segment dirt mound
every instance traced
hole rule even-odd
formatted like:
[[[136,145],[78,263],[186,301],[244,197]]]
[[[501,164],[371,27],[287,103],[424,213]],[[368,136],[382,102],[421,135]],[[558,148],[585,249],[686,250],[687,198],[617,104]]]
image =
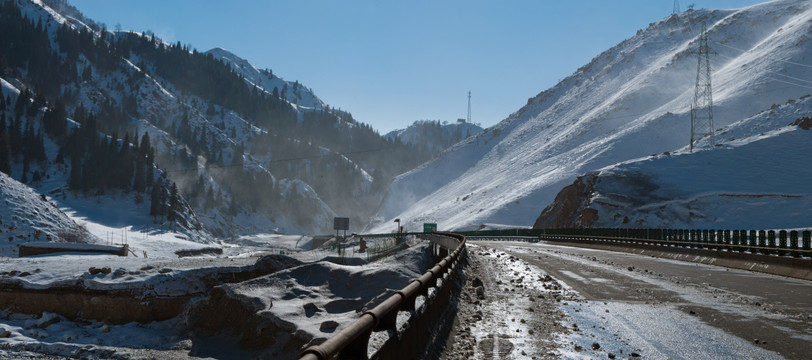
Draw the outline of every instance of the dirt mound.
[[[597,211],[593,209],[589,208],[590,197],[593,192],[597,177],[597,173],[591,173],[577,178],[574,183],[563,188],[558,194],[553,202],[544,209],[534,224],[534,228],[560,228],[589,227],[593,222],[597,220]]]

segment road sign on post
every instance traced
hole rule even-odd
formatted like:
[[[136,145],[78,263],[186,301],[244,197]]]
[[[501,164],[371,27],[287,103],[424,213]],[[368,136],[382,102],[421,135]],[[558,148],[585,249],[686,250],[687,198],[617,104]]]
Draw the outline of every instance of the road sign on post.
[[[335,217],[334,220],[334,230],[342,230],[346,231],[349,230],[349,218],[343,217]]]
[[[349,218],[343,217],[334,217],[334,230],[336,230],[336,239],[338,240],[339,235],[339,231],[342,230],[344,231],[344,238],[346,238],[346,231],[349,230]],[[339,248],[339,253],[340,251],[340,246]]]
[[[423,232],[426,233],[433,233],[437,231],[437,224],[435,223],[424,223],[423,226]]]

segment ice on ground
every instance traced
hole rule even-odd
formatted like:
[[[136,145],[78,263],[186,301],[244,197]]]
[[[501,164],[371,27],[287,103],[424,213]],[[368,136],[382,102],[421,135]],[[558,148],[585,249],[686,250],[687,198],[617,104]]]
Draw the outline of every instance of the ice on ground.
[[[582,303],[571,303],[563,307],[570,318],[563,324],[571,328],[574,323],[578,327],[572,332],[559,338],[561,357],[569,359],[585,359],[606,358],[610,352],[621,358],[625,358],[634,352],[647,359],[675,359],[679,358],[694,359],[706,358],[719,359],[742,359],[747,358],[770,359],[784,359],[779,354],[753,345],[746,340],[730,335],[719,329],[708,325],[696,318],[686,317],[685,313],[672,306],[657,306],[653,305],[587,301]],[[598,349],[591,348],[593,343],[600,345]],[[576,350],[574,345],[578,345],[580,350]]]

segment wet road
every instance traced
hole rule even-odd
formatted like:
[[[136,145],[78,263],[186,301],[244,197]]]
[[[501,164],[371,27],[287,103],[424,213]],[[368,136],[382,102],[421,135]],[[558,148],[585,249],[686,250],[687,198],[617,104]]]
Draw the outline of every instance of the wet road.
[[[492,241],[473,241],[470,243],[504,251],[549,274],[579,294],[584,302],[562,306],[571,318],[599,330],[581,332],[584,337],[626,343],[647,354],[646,358],[686,358],[695,357],[735,358],[742,355],[751,358],[809,359],[812,339],[812,282],[719,267],[599,250],[575,248],[543,243],[535,244]]]

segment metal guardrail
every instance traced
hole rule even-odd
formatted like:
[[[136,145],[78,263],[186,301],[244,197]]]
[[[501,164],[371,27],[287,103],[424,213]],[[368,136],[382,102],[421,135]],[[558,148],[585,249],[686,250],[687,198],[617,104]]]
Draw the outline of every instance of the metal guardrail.
[[[798,258],[812,258],[812,246],[810,246],[810,231],[801,232],[781,230],[777,232],[773,230],[766,231],[724,230],[657,230],[659,236],[645,235],[641,232],[632,237],[607,236],[595,235],[571,235],[549,234],[539,235],[539,239],[554,241],[593,241],[611,243],[629,243],[722,251],[733,253],[745,253],[757,255],[767,255],[790,256]]]
[[[812,258],[812,231],[808,230],[728,230],[700,229],[657,229],[615,228],[587,228],[583,229],[518,229],[466,232],[460,233],[468,237],[502,237],[509,236],[518,238],[531,237],[553,240],[559,239],[580,240],[594,240],[603,239],[607,242],[623,242],[717,250],[724,250],[761,255],[783,255],[806,258]]]
[[[449,287],[448,280],[454,273],[461,255],[465,250],[465,237],[461,235],[448,233],[434,233],[434,236],[456,239],[456,249],[443,249],[448,254],[433,267],[418,278],[412,280],[408,285],[391,296],[374,308],[362,314],[361,317],[321,344],[309,347],[301,355],[300,360],[321,360],[350,358],[355,359],[367,359],[369,339],[373,331],[396,330],[398,311],[413,311],[417,309],[416,302],[419,295],[428,296],[429,288],[436,287],[439,279],[445,280],[441,286],[445,288]],[[438,246],[446,245],[446,241],[437,241]],[[409,329],[415,331],[427,331],[423,329]],[[425,306],[437,305],[427,302]],[[412,316],[422,316],[416,313]]]

